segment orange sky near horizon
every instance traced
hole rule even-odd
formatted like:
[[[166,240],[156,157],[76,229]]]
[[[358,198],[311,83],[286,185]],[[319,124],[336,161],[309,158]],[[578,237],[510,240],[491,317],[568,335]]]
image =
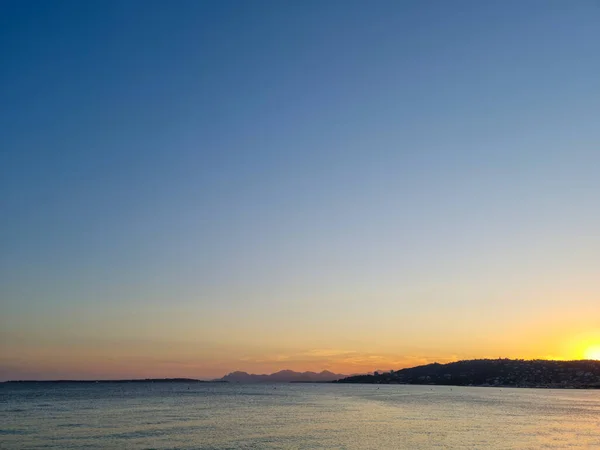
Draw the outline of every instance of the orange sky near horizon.
[[[324,293],[328,301],[306,300],[305,294],[263,310],[250,307],[227,311],[207,310],[193,302],[181,302],[176,310],[163,302],[147,303],[143,309],[122,306],[119,310],[106,309],[99,304],[97,309],[62,308],[55,305],[40,308],[33,323],[28,313],[0,317],[0,379],[114,378],[183,377],[210,379],[237,370],[253,373],[271,373],[279,370],[314,371],[328,370],[344,374],[360,373],[401,368],[434,362],[441,363],[471,358],[583,359],[591,348],[600,344],[600,335],[593,292],[583,290],[580,283],[579,294],[573,289],[551,293],[539,289],[505,292],[512,295],[512,302],[468,302],[470,306],[432,301],[441,294],[435,288],[428,291],[407,291],[382,287],[379,294],[371,290],[372,302],[361,302],[356,299],[368,292]],[[420,297],[423,307],[413,307],[408,316],[390,300],[404,297]],[[454,284],[445,296],[486,296],[484,288],[461,289]],[[564,308],[569,299],[578,303],[578,308]],[[27,320],[29,328],[21,326]],[[520,302],[526,296],[530,301]]]
[[[455,284],[443,287],[432,287],[409,290],[385,286],[367,291],[349,289],[343,292],[324,291],[317,295],[298,292],[286,302],[259,309],[251,305],[233,310],[210,310],[192,301],[180,301],[177,308],[171,308],[168,302],[146,302],[143,308],[125,305],[109,309],[100,304],[95,309],[55,305],[40,306],[34,318],[27,311],[0,316],[0,379],[114,378],[183,377],[210,379],[238,370],[254,373],[269,373],[280,370],[313,371],[329,370],[337,373],[348,374],[403,368],[421,364],[476,358],[583,359],[600,340],[594,291],[585,289],[584,277],[574,279],[571,288],[563,283],[564,290],[546,291],[540,289],[498,290],[492,297],[486,284],[479,287],[475,284],[466,289]],[[443,296],[450,298],[488,298],[485,302],[440,302],[435,299]],[[412,297],[421,301],[406,314],[394,302],[409,302]],[[579,308],[565,308],[569,301],[577,304]],[[361,296],[372,298],[368,303],[360,301]],[[496,301],[504,297],[512,301]]]
[[[304,348],[300,345],[286,346],[284,342],[267,350],[262,343],[239,345],[224,343],[200,344],[190,341],[169,341],[160,340],[150,343],[142,340],[102,339],[65,341],[48,339],[43,344],[22,335],[18,352],[3,351],[1,379],[66,379],[160,378],[181,377],[208,379],[216,378],[237,370],[253,373],[270,373],[286,369],[298,371],[316,371],[329,370],[336,373],[347,374],[364,373],[376,370],[394,370],[434,362],[445,363],[463,359],[487,358],[552,359],[571,359],[600,358],[594,351],[600,343],[600,329],[585,333],[571,333],[568,338],[539,335],[541,341],[533,342],[532,332],[517,337],[530,340],[519,352],[518,339],[512,341],[513,349],[506,338],[471,340],[470,346],[464,342],[464,353],[449,353],[450,346],[434,339],[427,344],[415,345],[404,343],[377,343],[377,336],[370,342],[360,344],[347,342],[345,346]]]

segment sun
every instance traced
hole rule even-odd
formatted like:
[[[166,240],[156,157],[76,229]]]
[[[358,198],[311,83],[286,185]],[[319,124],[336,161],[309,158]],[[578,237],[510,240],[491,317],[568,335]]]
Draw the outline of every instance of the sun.
[[[585,359],[592,360],[600,360],[600,345],[595,345],[587,348],[584,353]]]

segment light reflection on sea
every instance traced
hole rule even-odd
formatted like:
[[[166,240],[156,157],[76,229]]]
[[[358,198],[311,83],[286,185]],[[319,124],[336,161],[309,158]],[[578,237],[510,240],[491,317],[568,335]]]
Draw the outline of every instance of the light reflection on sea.
[[[600,391],[425,386],[300,384],[257,385],[170,383],[97,384],[0,384],[0,449],[70,448],[201,449],[336,448],[340,449],[399,448],[421,449],[440,448],[532,449],[536,448],[600,448]]]

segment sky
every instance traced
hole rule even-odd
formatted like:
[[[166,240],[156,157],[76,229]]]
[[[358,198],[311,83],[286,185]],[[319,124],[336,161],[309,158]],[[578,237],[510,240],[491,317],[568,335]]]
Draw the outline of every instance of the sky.
[[[0,17],[0,379],[216,377],[237,369],[261,374],[283,369],[356,373],[483,357],[581,359],[600,343],[600,4],[596,1],[314,1],[1,1]]]

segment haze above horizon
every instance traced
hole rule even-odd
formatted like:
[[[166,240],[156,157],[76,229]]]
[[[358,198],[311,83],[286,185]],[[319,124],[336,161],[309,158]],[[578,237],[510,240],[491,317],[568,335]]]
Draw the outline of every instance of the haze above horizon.
[[[282,370],[354,373],[481,357],[600,359],[600,175],[600,6],[596,1],[393,1],[252,1],[150,2],[3,1],[0,10],[0,379],[216,377],[237,370],[260,373]]]

